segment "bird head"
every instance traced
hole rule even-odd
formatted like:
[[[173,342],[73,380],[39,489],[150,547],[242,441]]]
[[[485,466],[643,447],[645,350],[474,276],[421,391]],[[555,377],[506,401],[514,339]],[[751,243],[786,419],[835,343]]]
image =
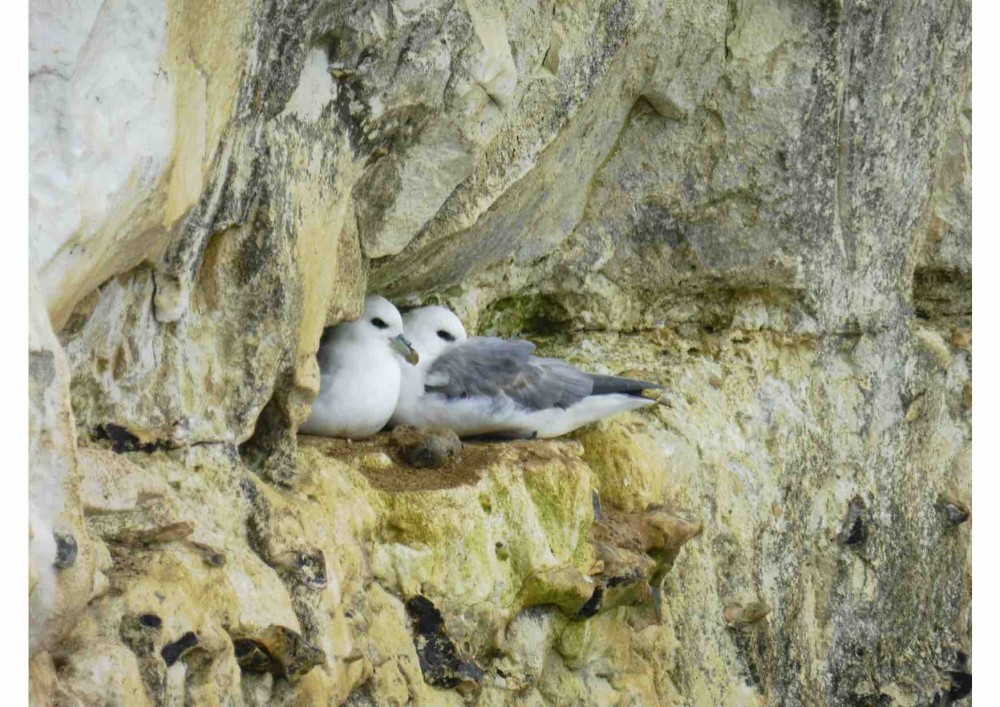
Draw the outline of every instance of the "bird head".
[[[457,316],[450,310],[441,306],[429,306],[408,311],[402,318],[405,334],[421,353],[421,361],[423,365],[428,365],[449,346],[468,338],[465,328]]]

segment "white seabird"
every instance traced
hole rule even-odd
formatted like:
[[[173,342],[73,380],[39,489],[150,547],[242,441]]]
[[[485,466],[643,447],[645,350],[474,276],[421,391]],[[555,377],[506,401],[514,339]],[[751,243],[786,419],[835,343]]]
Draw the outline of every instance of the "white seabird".
[[[307,434],[355,439],[371,436],[383,428],[394,411],[400,394],[401,368],[417,363],[418,355],[403,335],[403,323],[398,310],[382,296],[373,295],[366,298],[363,315],[357,320],[339,324],[324,331],[317,357],[321,372],[320,392],[313,403],[310,415],[298,431]]]
[[[403,368],[400,397],[390,424],[420,427],[448,427],[463,437],[482,436],[509,438],[550,438],[565,434],[581,426],[618,413],[655,404],[643,393],[663,387],[651,383],[613,376],[585,373],[560,360],[533,356],[535,345],[528,341],[485,337],[469,337],[457,316],[446,307],[432,306],[412,310],[403,316],[404,332],[421,354],[417,366]]]

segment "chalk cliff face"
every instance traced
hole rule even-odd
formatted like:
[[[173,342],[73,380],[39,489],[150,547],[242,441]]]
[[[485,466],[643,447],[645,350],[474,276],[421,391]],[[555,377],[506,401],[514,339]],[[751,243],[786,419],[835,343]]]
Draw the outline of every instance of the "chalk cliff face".
[[[971,686],[971,137],[970,2],[657,2],[349,1],[36,0],[30,18],[31,331],[29,335],[31,688],[35,704],[759,704],[912,705],[961,701]],[[467,446],[460,460],[433,472],[402,466],[386,437],[355,444],[295,436],[320,383],[315,354],[323,327],[358,315],[366,290],[409,304],[447,303],[475,333],[524,334],[552,354],[599,373],[632,370],[668,386],[660,407],[617,417],[555,441]]]

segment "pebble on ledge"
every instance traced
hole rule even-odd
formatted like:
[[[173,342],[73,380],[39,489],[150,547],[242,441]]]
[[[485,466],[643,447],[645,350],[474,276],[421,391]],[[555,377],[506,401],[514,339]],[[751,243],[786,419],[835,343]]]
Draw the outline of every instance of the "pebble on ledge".
[[[407,426],[399,426],[394,429],[391,436],[392,441],[405,463],[412,467],[434,469],[439,468],[459,458],[462,450],[462,444],[458,436],[454,431],[444,428],[435,428],[419,429]]]

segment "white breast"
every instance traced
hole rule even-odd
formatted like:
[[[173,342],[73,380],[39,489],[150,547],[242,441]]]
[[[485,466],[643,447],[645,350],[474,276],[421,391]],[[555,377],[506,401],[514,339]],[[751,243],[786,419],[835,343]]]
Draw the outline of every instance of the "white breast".
[[[310,416],[300,428],[301,433],[355,439],[367,437],[378,432],[386,425],[396,406],[400,391],[401,377],[399,365],[387,345],[354,350],[339,351],[330,364],[329,372],[322,376],[320,392],[313,404]]]

